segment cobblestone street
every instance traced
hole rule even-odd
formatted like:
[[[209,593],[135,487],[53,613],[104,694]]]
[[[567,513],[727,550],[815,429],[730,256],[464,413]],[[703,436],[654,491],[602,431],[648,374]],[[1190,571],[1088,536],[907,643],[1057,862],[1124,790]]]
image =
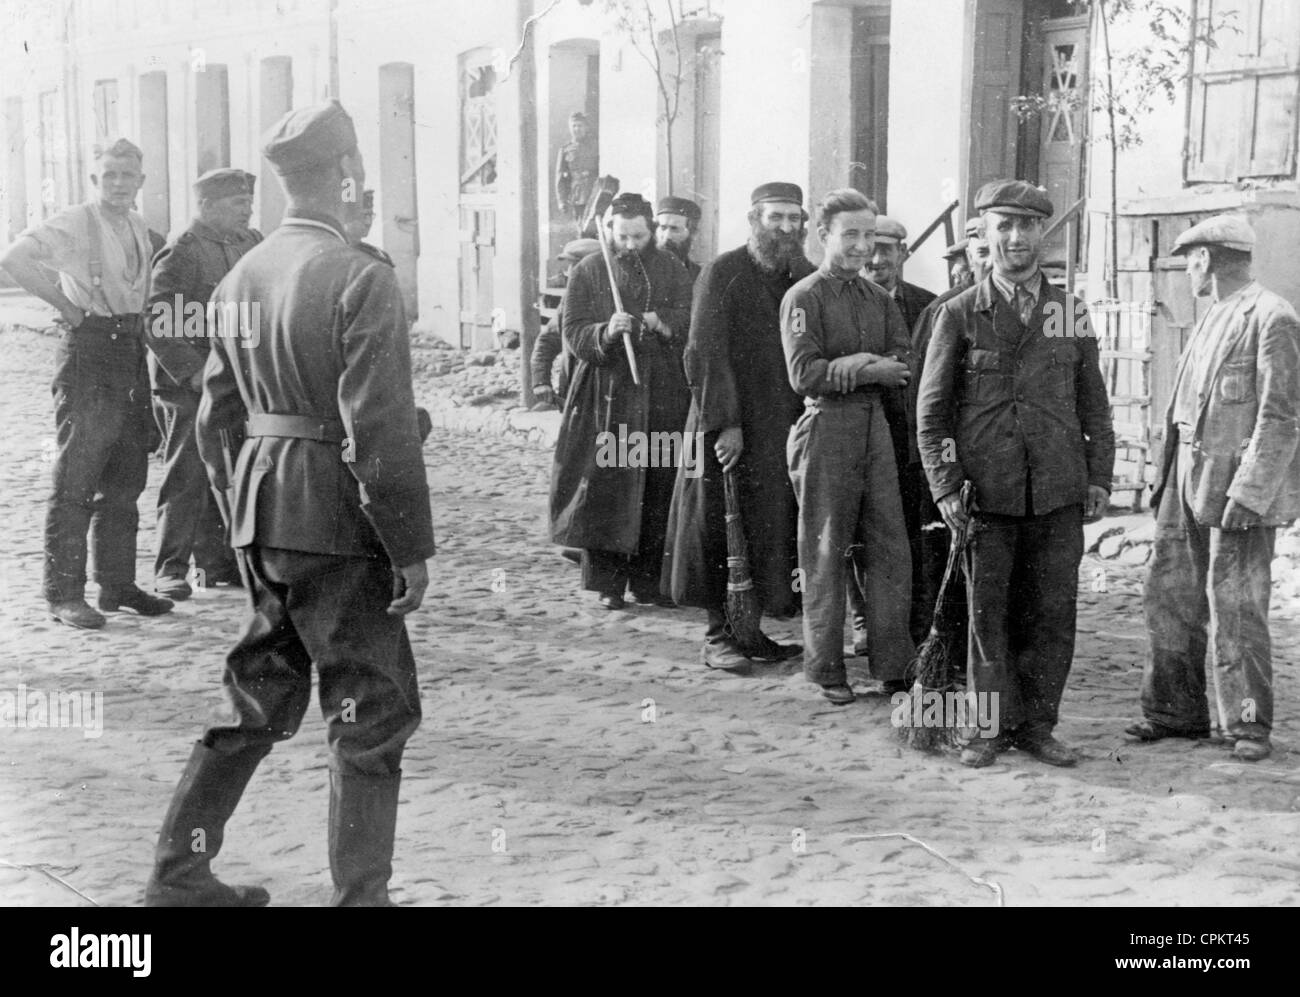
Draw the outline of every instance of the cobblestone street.
[[[1081,573],[1078,651],[1057,734],[1087,755],[1075,770],[1052,769],[1014,750],[981,772],[964,769],[951,757],[921,755],[900,744],[884,696],[867,694],[846,709],[830,706],[801,678],[801,661],[758,666],[749,678],[710,672],[698,663],[703,613],[642,607],[604,612],[547,539],[545,517],[550,451],[525,443],[437,429],[425,447],[439,549],[425,606],[408,620],[421,675],[425,719],[406,751],[393,888],[404,905],[661,904],[1086,905],[1292,905],[1300,903],[1300,681],[1300,609],[1275,598],[1272,623],[1278,704],[1273,758],[1253,766],[1235,763],[1224,744],[1180,741],[1132,747],[1121,732],[1135,718],[1145,639],[1140,600],[1141,566],[1086,558]],[[245,612],[243,591],[203,590],[159,620],[115,613],[100,632],[73,631],[46,618],[39,586],[52,428],[48,385],[55,339],[14,330],[0,336],[0,420],[9,442],[0,478],[5,510],[0,558],[0,693],[102,692],[102,730],[0,727],[0,902],[12,905],[139,904],[159,824],[191,746],[220,699],[221,663]],[[323,724],[313,706],[300,733],[263,762],[230,826],[215,870],[228,881],[263,883],[277,905],[322,905],[330,896],[326,848],[327,772]],[[161,467],[154,463],[141,507],[137,579],[151,582],[154,504]],[[798,640],[798,620],[767,625],[777,640]]]

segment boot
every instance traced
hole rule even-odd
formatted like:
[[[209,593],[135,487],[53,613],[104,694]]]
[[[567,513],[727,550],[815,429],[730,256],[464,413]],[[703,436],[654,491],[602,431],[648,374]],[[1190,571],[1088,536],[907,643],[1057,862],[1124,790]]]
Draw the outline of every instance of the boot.
[[[335,889],[331,906],[395,906],[388,897],[387,886],[392,871],[391,860],[393,855],[400,775],[374,776],[353,773],[341,774],[331,769],[330,778],[331,786],[328,843],[330,863]]]
[[[270,895],[261,887],[229,886],[214,878],[209,865],[221,848],[226,824],[259,762],[270,752],[270,745],[246,748],[234,754],[220,753],[199,742],[195,747],[175,793],[161,830],[155,856],[155,865],[144,895],[146,906],[247,907],[266,906]]]

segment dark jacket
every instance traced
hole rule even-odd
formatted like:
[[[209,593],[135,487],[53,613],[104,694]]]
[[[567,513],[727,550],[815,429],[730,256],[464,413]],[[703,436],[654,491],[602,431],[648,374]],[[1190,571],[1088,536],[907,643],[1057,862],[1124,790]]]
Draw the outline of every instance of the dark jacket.
[[[919,453],[916,443],[916,385],[921,358],[917,356],[913,347],[912,359],[913,367],[912,378],[906,386],[885,390],[882,395],[901,481],[909,466],[919,465]],[[895,300],[911,337],[926,308],[936,299],[936,295],[921,287],[899,279]]]
[[[623,342],[604,347],[600,342],[615,308],[602,254],[590,254],[573,268],[563,306],[563,341],[577,361],[557,440],[550,495],[551,534],[553,542],[567,546],[631,554],[638,549],[646,469],[642,467],[600,467],[598,460],[600,434],[681,432],[690,398],[682,367],[682,354],[689,328],[691,285],[685,270],[675,258],[650,246],[643,256],[650,300],[643,282],[632,283],[621,263],[615,262],[625,309],[636,316],[651,310],[674,331],[667,344],[651,333],[636,351],[642,385],[633,385]]]
[[[256,336],[217,336],[206,372],[197,425],[198,446],[215,490],[224,491],[227,485],[220,431],[240,435],[247,417],[258,413],[295,414],[340,427],[332,440],[250,435],[238,450],[233,479],[232,547],[255,545],[315,553],[377,557],[386,554],[394,565],[406,566],[435,553],[430,508],[412,385],[408,329],[394,270],[346,243],[339,229],[323,220],[288,215],[270,237],[239,261],[214,294],[215,303],[256,302],[260,310]]]
[[[1284,525],[1300,516],[1300,318],[1286,300],[1254,283],[1242,290],[1230,331],[1215,345],[1204,383],[1198,386],[1199,401],[1193,443],[1192,489],[1195,520],[1203,526],[1219,526],[1229,497],[1262,516],[1264,526]],[[1178,437],[1173,419],[1174,392],[1165,415],[1165,444],[1151,506],[1156,509],[1168,480]],[[1188,353],[1181,358],[1175,383],[1185,374]]]
[[[190,390],[187,383],[205,365],[211,341],[207,336],[186,336],[184,331],[198,331],[194,325],[185,328],[185,308],[191,301],[205,308],[214,289],[241,257],[263,239],[255,229],[233,236],[225,236],[196,218],[178,238],[154,257],[152,284],[146,320],[146,341],[151,351],[149,367],[154,391]]]
[[[1027,328],[996,288],[991,276],[946,302],[939,308],[925,363],[918,401],[918,443],[935,501],[958,489],[964,480],[974,481],[979,510],[990,514],[1026,515],[1026,480],[1032,483],[1032,514],[1041,515],[1070,504],[1086,502],[1088,485],[1111,489],[1115,446],[1108,396],[1100,370],[1098,349],[1081,302],[1043,280],[1038,302]]]
[[[898,292],[896,300],[908,329],[909,333],[915,328],[917,321],[924,309],[936,299],[936,295],[922,287],[900,280],[897,285]]]
[[[752,577],[763,610],[771,615],[786,616],[797,610],[800,600],[791,582],[797,564],[797,503],[788,475],[785,442],[804,407],[803,398],[790,387],[781,340],[779,303],[792,285],[813,271],[812,263],[802,259],[788,275],[763,272],[744,246],[722,254],[704,269],[697,283],[684,367],[693,394],[685,432],[703,434],[702,473],[692,478],[679,468],[671,506],[663,587],[679,604],[707,607],[720,605],[725,597],[727,547],[722,473],[713,448],[720,429],[741,427],[744,449],[735,471]]]

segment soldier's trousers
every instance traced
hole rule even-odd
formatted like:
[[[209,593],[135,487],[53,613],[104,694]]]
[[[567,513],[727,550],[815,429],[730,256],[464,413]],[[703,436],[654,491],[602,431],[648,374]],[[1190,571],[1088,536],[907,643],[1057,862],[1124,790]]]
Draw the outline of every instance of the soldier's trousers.
[[[799,504],[798,553],[803,585],[804,672],[808,679],[826,686],[846,682],[843,651],[846,598],[846,560],[854,568],[864,595],[871,676],[881,680],[901,679],[915,649],[908,630],[911,577],[911,559],[904,523],[890,431],[878,395],[852,395],[844,399],[820,399],[806,408],[790,434],[787,447],[789,474]],[[855,558],[855,547],[861,547],[862,559]]]
[[[1078,572],[1083,552],[1082,505],[1072,504],[1042,515],[1018,516],[975,514],[966,553],[967,594],[970,617],[967,692],[997,694],[1001,730],[1028,739],[1044,738],[1053,730],[1074,653]]]
[[[1151,647],[1142,682],[1141,703],[1146,718],[1184,732],[1207,732],[1210,727],[1206,673],[1207,649],[1211,661],[1218,728],[1231,738],[1268,739],[1273,721],[1271,650],[1268,617],[1275,529],[1267,526],[1232,532],[1196,524],[1189,502],[1190,444],[1181,443],[1158,507],[1155,543],[1145,582],[1144,604]]]
[[[149,387],[142,340],[142,319],[135,315],[112,318],[91,317],[63,336],[58,346],[52,387],[56,430],[52,490],[48,503],[45,527],[43,595],[51,603],[84,599],[88,548],[93,554],[94,580],[104,589],[134,585],[138,499],[146,484],[150,411]]]
[[[210,486],[207,472],[198,452],[195,424],[200,398],[199,393],[178,389],[156,398],[163,417],[165,468],[157,502],[157,526],[158,538],[155,575],[184,578],[188,573],[191,555],[198,570],[199,584],[227,580],[239,574],[233,552],[226,544],[222,519]]]
[[[421,713],[414,661],[403,618],[385,612],[393,596],[393,569],[386,559],[316,554],[265,547],[249,547],[238,551],[253,611],[238,642],[228,655],[222,682],[234,712],[232,722],[211,725],[204,734],[203,744],[226,755],[261,751],[296,734],[307,707],[312,687],[311,665],[315,663],[319,679],[319,702],[327,725],[332,769],[339,774],[384,777],[398,774],[405,744],[420,722]]]

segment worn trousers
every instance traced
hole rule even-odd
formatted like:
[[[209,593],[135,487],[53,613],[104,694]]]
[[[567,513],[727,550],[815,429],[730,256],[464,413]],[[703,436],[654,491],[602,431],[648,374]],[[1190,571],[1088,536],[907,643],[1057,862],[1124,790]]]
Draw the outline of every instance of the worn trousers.
[[[228,653],[222,681],[233,711],[231,720],[209,726],[202,740],[207,747],[229,754],[265,748],[295,735],[311,697],[313,661],[319,677],[319,701],[327,726],[332,770],[342,775],[397,776],[405,744],[420,722],[421,712],[414,660],[403,618],[386,613],[393,596],[393,569],[386,559],[318,554],[255,546],[238,551],[253,612],[234,648]]]
[[[841,399],[818,399],[807,407],[791,431],[787,447],[789,474],[799,505],[797,544],[803,587],[804,672],[808,679],[823,685],[843,684],[846,680],[843,653],[847,561],[856,574],[864,596],[870,675],[879,680],[901,679],[915,651],[908,629],[911,580],[911,561],[898,485],[898,474],[888,425],[879,396],[857,394]]]
[[[200,393],[181,389],[156,396],[163,423],[165,468],[157,502],[157,529],[158,535],[155,576],[182,577],[187,576],[192,554],[200,585],[230,579],[238,574],[233,551],[226,544],[225,531],[218,506],[212,493],[206,468],[198,452],[195,424],[200,399]]]
[[[966,551],[967,598],[969,609],[968,692],[997,695],[1001,730],[1026,739],[1039,739],[1050,734],[1058,722],[1060,701],[1072,663],[1075,643],[1078,572],[1083,553],[1082,504],[1071,504],[1041,515],[1016,516],[975,513]]]
[[[105,318],[91,316],[59,340],[52,386],[56,432],[51,493],[45,521],[43,595],[51,603],[84,599],[88,551],[92,557],[94,580],[105,590],[134,585],[139,496],[146,485],[151,413],[140,316]]]
[[[1272,728],[1273,704],[1270,637],[1268,619],[1275,527],[1257,527],[1232,532],[1197,524],[1191,509],[1191,445],[1181,442],[1158,508],[1154,549],[1145,580],[1144,605],[1151,648],[1140,688],[1142,711],[1148,719],[1181,731],[1206,732],[1210,727],[1206,672],[1207,649],[1211,665],[1218,728],[1231,738],[1268,739]]]

